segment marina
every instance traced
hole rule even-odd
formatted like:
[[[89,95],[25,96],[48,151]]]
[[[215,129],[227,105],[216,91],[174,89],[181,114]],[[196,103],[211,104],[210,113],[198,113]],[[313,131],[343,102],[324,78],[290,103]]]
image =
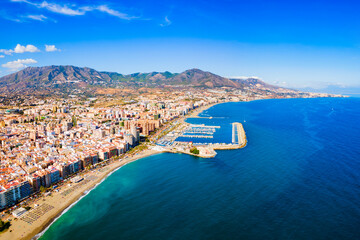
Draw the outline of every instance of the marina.
[[[212,139],[213,138],[213,134],[217,131],[215,130],[220,128],[220,126],[208,126],[203,124],[199,125],[191,124],[184,128],[184,129],[180,135],[179,133],[179,137],[192,138],[208,138]]]
[[[171,132],[162,138],[157,141],[154,149],[158,151],[162,151],[174,153],[183,153],[200,157],[207,158],[211,158],[216,156],[216,150],[238,149],[245,147],[247,142],[246,139],[245,131],[242,124],[238,122],[235,122],[231,124],[232,126],[232,130],[231,139],[231,143],[214,143],[210,142],[200,143],[194,143],[190,139],[194,138],[199,139],[214,139],[214,134],[217,130],[221,128],[220,126],[214,126],[202,124],[193,124],[183,123],[174,128]],[[178,138],[185,138],[179,141]]]
[[[211,135],[189,135],[191,134],[187,135],[183,134],[178,136],[180,137],[195,138],[211,138],[212,140],[213,136]]]

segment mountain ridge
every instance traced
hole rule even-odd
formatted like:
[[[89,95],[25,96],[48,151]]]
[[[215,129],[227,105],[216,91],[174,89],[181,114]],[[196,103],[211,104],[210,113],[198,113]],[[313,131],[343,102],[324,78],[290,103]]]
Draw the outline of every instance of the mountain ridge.
[[[118,88],[123,89],[127,88],[136,89],[144,87],[151,88],[179,87],[188,88],[212,88],[227,87],[239,89],[246,87],[254,87],[256,84],[267,85],[260,80],[254,84],[245,80],[231,79],[220,76],[210,72],[201,70],[196,68],[190,69],[180,73],[172,73],[168,71],[163,72],[159,72],[123,74],[115,72],[99,71],[86,67],[80,67],[69,65],[50,65],[52,66],[34,67],[29,67],[14,73],[4,76],[0,78],[0,95],[8,94],[12,95],[21,93],[38,95],[39,94],[50,94],[54,92],[59,93],[68,94],[77,90],[86,91],[86,88]]]

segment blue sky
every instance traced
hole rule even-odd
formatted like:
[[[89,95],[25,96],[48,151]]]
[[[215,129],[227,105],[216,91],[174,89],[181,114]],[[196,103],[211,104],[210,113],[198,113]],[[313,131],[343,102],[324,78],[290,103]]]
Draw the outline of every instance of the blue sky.
[[[290,87],[324,87],[328,85],[355,86],[360,84],[360,3],[353,1],[313,1],[270,1],[251,0],[243,1],[221,0],[223,1],[203,0],[194,1],[166,0],[149,1],[125,0],[121,1],[85,0],[74,1],[58,0],[0,0],[0,77],[27,66],[64,65],[86,66],[102,71],[114,71],[122,73],[165,71],[180,72],[190,68],[198,68],[224,76],[258,76],[267,82]]]

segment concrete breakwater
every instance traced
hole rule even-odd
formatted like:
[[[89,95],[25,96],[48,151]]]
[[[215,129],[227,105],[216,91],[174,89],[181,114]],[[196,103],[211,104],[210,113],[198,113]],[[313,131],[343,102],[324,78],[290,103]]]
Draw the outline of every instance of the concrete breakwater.
[[[192,138],[213,138],[213,136],[211,135],[192,135],[188,134],[190,135],[181,134],[180,136],[179,134],[179,137]]]
[[[181,153],[190,155],[203,158],[211,158],[215,157],[217,153],[216,152],[213,148],[209,148],[208,146],[202,146],[197,148],[199,151],[199,153],[197,154],[191,152],[190,149],[183,149],[169,150],[165,150],[165,152],[176,153]]]
[[[188,149],[181,151],[175,151],[196,156],[206,158],[211,158],[216,156],[216,151],[214,150],[226,150],[239,149],[245,147],[247,143],[246,134],[243,126],[241,123],[235,122],[236,123],[232,123],[233,128],[232,135],[233,143],[229,144],[223,143],[210,143],[202,145],[197,145],[196,147],[200,150],[199,154],[194,154],[190,153],[190,150]]]
[[[225,150],[238,149],[242,148],[246,146],[247,142],[245,131],[243,125],[240,123],[236,122],[231,125],[233,125],[233,129],[232,133],[233,143],[231,144],[224,144],[226,143],[220,144],[222,143],[211,144],[211,143],[207,145],[209,147],[213,149],[214,150]]]

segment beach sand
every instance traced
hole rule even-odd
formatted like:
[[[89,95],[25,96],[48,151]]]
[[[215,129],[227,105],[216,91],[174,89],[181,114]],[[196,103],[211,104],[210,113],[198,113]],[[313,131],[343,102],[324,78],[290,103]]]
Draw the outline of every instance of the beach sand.
[[[84,195],[86,191],[93,188],[114,170],[126,164],[142,158],[161,153],[162,152],[151,150],[144,150],[136,155],[122,160],[115,161],[104,167],[95,169],[96,170],[80,175],[84,178],[83,182],[75,183],[70,187],[67,185],[61,187],[61,191],[52,193],[51,196],[42,197],[35,201],[35,203],[40,205],[46,204],[54,207],[48,211],[31,224],[19,219],[15,220],[12,218],[10,229],[0,235],[0,239],[12,240],[23,239],[25,240],[34,238],[36,234],[40,233],[42,231],[53,222],[56,217],[60,215],[66,209]],[[64,192],[69,193],[64,197]],[[34,207],[33,203],[30,207]],[[72,192],[71,188],[74,188]]]
[[[221,104],[219,103],[213,103],[211,104],[207,104],[209,105],[202,106],[190,112],[184,119],[185,121],[188,118],[194,118],[199,117],[198,115],[204,111],[218,104]]]

